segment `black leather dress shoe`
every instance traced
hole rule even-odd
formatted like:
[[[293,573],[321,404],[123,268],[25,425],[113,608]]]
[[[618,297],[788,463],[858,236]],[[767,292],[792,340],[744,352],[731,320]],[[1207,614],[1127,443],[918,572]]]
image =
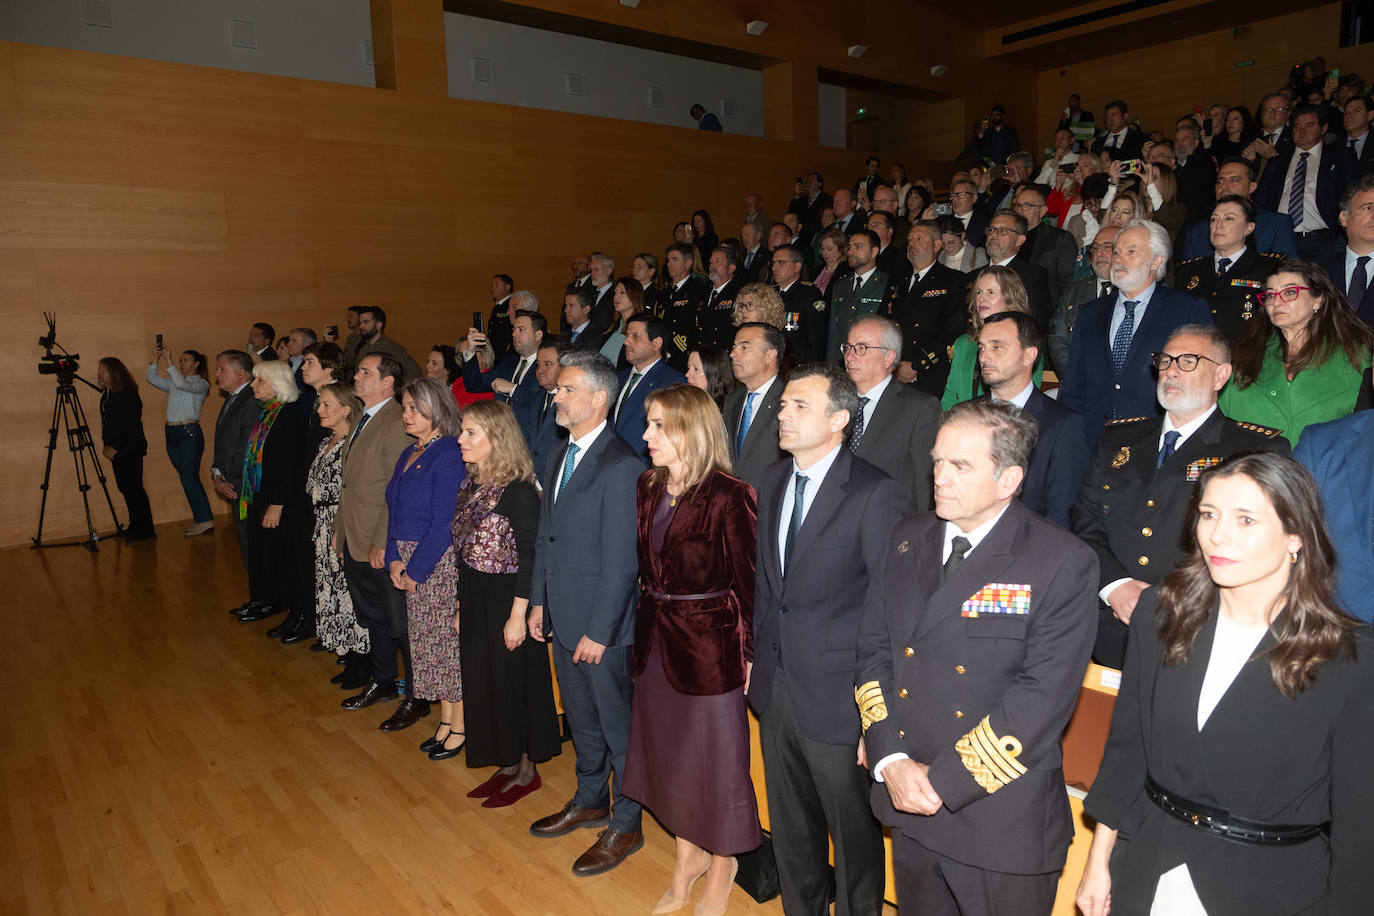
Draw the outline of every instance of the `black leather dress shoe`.
[[[413,725],[422,718],[430,714],[430,703],[424,700],[416,699],[408,696],[398,707],[392,716],[379,725],[380,730],[391,732],[403,730]]]
[[[155,539],[157,536],[154,531],[149,530],[147,531],[126,531],[121,537],[125,543],[133,543]]]
[[[302,612],[294,609],[288,612],[282,622],[266,631],[265,635],[272,639],[279,639],[295,632],[303,617]]]
[[[320,639],[316,638],[309,648],[311,652],[317,652],[321,653],[329,651]]]
[[[293,645],[316,638],[316,630],[314,614],[306,614],[302,613],[296,622],[281,638],[282,645]]]
[[[388,684],[384,686],[372,681],[363,692],[352,697],[346,698],[341,704],[342,708],[353,710],[363,709],[380,701],[398,698],[399,693],[394,682]]]
[[[284,610],[269,604],[259,603],[239,615],[239,620],[246,623],[257,622],[280,613]]]
[[[241,616],[259,603],[251,599],[229,610],[229,614],[236,617]]]

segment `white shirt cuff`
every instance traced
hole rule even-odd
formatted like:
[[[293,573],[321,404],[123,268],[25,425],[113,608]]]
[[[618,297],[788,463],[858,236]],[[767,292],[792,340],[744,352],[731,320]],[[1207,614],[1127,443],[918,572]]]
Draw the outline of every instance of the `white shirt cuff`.
[[[910,759],[908,754],[901,752],[897,752],[886,756],[877,762],[872,768],[872,774],[875,781],[880,783],[884,782],[882,775],[882,770],[890,764],[898,760],[905,759]]]
[[[1099,597],[1105,603],[1109,603],[1109,598],[1110,594],[1123,584],[1133,580],[1129,577],[1123,577],[1113,581],[1104,587],[1099,592]]]

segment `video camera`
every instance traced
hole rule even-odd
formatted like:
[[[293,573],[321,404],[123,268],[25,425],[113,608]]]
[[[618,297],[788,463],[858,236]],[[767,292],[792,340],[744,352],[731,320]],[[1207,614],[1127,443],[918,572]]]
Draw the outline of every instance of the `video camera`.
[[[48,334],[39,338],[38,344],[46,350],[46,354],[39,359],[38,370],[39,374],[57,375],[63,384],[70,384],[79,369],[79,354],[68,353],[56,340],[56,314],[43,312],[48,328]],[[54,348],[62,352],[54,354]]]

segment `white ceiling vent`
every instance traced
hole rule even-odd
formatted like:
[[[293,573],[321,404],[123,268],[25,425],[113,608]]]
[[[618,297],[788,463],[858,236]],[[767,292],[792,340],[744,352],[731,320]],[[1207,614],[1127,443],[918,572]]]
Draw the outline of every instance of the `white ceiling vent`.
[[[370,40],[362,40],[361,45],[362,61],[365,66],[374,66],[374,61],[373,42]]]
[[[734,119],[736,116],[736,109],[735,100],[728,98],[724,98],[720,99],[721,116],[726,119]]]
[[[112,4],[111,0],[82,0],[82,15],[84,24],[93,27],[112,29],[114,28]]]
[[[567,73],[565,76],[565,90],[567,95],[575,97],[581,97],[585,96],[585,87],[584,78],[581,74],[573,73]]]
[[[229,21],[231,45],[235,47],[251,49],[257,49],[259,46],[257,28],[255,22],[248,20],[232,19]]]
[[[649,104],[651,108],[658,109],[664,109],[666,106],[666,95],[663,87],[655,86],[649,86]]]
[[[472,58],[470,62],[472,80],[476,82],[486,83],[490,83],[494,82],[494,69],[492,60],[487,58]]]

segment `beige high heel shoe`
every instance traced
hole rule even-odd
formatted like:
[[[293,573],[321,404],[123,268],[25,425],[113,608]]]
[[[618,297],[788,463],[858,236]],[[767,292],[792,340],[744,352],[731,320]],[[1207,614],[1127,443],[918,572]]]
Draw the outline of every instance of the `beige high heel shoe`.
[[[717,904],[708,904],[699,901],[694,910],[694,916],[723,916],[727,909],[730,892],[732,891],[739,866],[738,859],[732,857],[731,871],[725,899]]]
[[[659,916],[683,909],[690,903],[690,896],[696,882],[708,873],[710,862],[708,857],[706,868],[692,878],[688,883],[685,896],[678,898],[672,896],[673,890],[671,885],[651,912],[651,916]]]

